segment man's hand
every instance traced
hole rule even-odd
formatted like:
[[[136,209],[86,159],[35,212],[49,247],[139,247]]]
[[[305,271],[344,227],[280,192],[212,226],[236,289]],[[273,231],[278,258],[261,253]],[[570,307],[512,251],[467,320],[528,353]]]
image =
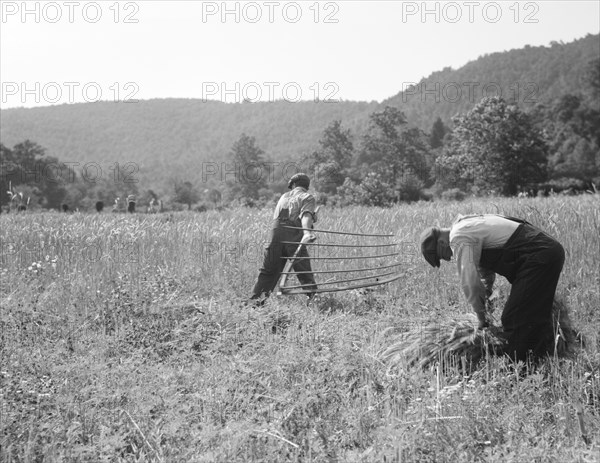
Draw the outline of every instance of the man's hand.
[[[493,292],[486,291],[486,295],[485,304],[486,312],[490,314],[494,312],[495,306],[494,301],[499,298],[497,297],[499,296],[497,291],[491,291]]]
[[[478,325],[478,330],[485,329],[485,328],[489,327],[489,322],[487,318],[484,313],[479,313],[477,314],[479,322]]]
[[[306,243],[313,242],[316,240],[316,236],[313,232],[305,230],[301,241],[302,243]]]

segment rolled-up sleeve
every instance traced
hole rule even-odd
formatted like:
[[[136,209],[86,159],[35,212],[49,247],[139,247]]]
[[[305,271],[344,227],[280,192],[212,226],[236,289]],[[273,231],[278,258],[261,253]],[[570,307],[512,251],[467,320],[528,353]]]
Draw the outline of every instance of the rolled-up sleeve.
[[[461,286],[468,302],[473,308],[476,313],[485,313],[485,307],[486,289],[481,280],[481,276],[478,270],[478,264],[481,256],[482,246],[480,241],[472,240],[474,241],[461,241],[455,244],[455,249],[457,264],[457,268]]]
[[[301,204],[299,216],[301,218],[307,213],[311,214],[314,220],[314,215],[316,208],[316,201],[314,197],[310,194],[306,194],[302,199]]]

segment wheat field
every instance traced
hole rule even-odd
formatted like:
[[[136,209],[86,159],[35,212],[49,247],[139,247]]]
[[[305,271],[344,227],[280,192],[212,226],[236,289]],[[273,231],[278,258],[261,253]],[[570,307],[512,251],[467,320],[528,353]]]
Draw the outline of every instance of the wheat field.
[[[323,294],[308,304],[302,295],[271,297],[263,307],[245,306],[261,262],[272,210],[240,209],[201,213],[147,214],[86,214],[32,213],[0,216],[1,262],[0,460],[7,462],[458,462],[600,462],[600,194],[574,197],[473,199],[462,202],[424,202],[390,208],[323,208],[317,225],[319,229],[371,234],[390,233],[401,250],[398,281],[368,289]],[[430,225],[449,225],[458,213],[493,212],[519,216],[548,231],[563,244],[567,256],[558,292],[568,305],[574,325],[580,329],[586,344],[571,358],[550,358],[538,365],[513,364],[501,357],[485,357],[475,370],[466,373],[459,361],[434,363],[426,368],[390,366],[382,355],[397,334],[433,323],[445,324],[470,314],[460,290],[454,264],[444,263],[439,271],[427,266],[415,244],[422,229]],[[314,259],[313,270],[365,268],[363,260]],[[346,237],[317,233],[319,243],[385,244],[373,238]],[[313,248],[314,257],[360,256],[364,248]],[[497,283],[501,299],[506,298],[510,285],[501,277]],[[318,283],[333,282],[331,274],[317,274]],[[500,319],[500,303],[493,314]]]

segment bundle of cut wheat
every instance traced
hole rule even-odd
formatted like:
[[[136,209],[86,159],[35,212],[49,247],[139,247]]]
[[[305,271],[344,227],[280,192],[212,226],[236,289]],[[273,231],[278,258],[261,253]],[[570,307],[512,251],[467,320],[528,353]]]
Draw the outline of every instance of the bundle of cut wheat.
[[[399,334],[394,342],[381,353],[380,359],[390,366],[413,365],[425,367],[437,361],[446,361],[453,357],[457,359],[464,358],[470,363],[474,364],[487,352],[491,353],[500,351],[505,342],[501,335],[501,330],[495,326],[485,330],[476,330],[477,321],[474,316],[464,316],[451,320],[444,324],[437,323],[415,329]]]
[[[473,315],[464,315],[458,318],[442,323],[437,323],[407,331],[399,334],[391,345],[381,352],[380,356],[381,360],[390,366],[415,366],[426,367],[436,362],[461,364],[459,362],[466,361],[469,365],[474,365],[486,354],[497,355],[501,354],[506,343],[502,328],[494,326],[481,330],[477,330],[477,318]],[[553,316],[556,353],[560,356],[572,354],[577,346],[582,344],[580,336],[573,327],[569,317],[567,306],[562,299],[556,299],[553,305]]]

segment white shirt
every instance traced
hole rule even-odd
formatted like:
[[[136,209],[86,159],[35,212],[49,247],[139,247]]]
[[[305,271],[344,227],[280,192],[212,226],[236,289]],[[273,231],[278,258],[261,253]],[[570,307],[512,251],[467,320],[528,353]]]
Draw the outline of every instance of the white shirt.
[[[462,288],[468,301],[477,313],[485,312],[485,305],[486,289],[481,280],[487,276],[487,272],[479,267],[482,249],[502,248],[520,224],[501,216],[490,214],[472,216],[459,217],[452,226],[450,232],[450,245],[457,261],[457,268]]]

